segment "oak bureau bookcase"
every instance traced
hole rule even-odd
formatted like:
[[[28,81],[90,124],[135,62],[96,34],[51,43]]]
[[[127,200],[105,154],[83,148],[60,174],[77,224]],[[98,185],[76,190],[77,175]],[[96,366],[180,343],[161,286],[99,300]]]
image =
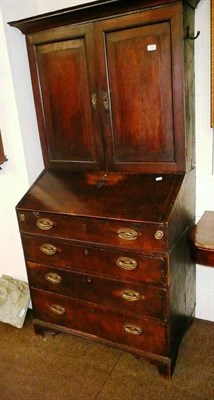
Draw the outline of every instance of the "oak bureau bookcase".
[[[21,30],[26,36],[34,96],[45,169],[16,207],[31,292],[34,315],[34,328],[36,333],[53,332],[67,332],[127,350],[155,364],[162,376],[171,377],[182,337],[194,317],[195,301],[195,267],[191,259],[187,240],[189,228],[194,224],[195,175],[194,138],[194,41],[189,38],[189,32],[194,33],[194,10],[199,1],[149,0],[129,1],[103,0],[9,23]]]

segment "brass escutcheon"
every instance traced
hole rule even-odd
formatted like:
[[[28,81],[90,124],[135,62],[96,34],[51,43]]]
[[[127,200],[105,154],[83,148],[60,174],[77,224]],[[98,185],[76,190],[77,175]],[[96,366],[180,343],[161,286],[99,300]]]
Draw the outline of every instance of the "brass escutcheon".
[[[48,243],[45,243],[41,245],[40,250],[45,254],[50,256],[55,254],[57,252],[57,248],[53,245]]]
[[[39,218],[36,223],[37,227],[42,230],[49,230],[54,226],[53,221],[49,220],[51,219],[45,218]]]
[[[56,273],[50,272],[45,275],[45,279],[52,284],[57,284],[61,283],[62,279],[61,276]]]
[[[133,259],[128,257],[121,257],[123,256],[119,257],[116,261],[116,264],[121,268],[125,270],[134,270],[137,266],[138,265],[136,260]]]
[[[129,302],[135,302],[140,300],[140,293],[134,290],[129,289],[125,289],[121,291],[121,297],[125,300]]]
[[[143,332],[141,328],[130,324],[126,324],[125,326],[124,324],[124,328],[123,326],[125,332],[132,335],[136,336],[140,336]]]
[[[56,304],[53,304],[49,307],[51,311],[55,314],[60,315],[64,315],[66,312],[65,308],[60,305]]]
[[[103,102],[104,107],[106,111],[109,111],[109,101],[108,92],[106,91],[104,91],[102,96]]]
[[[136,240],[138,236],[138,234],[135,230],[128,228],[122,228],[118,230],[117,233],[119,237],[125,240],[130,240],[128,241],[135,240]]]

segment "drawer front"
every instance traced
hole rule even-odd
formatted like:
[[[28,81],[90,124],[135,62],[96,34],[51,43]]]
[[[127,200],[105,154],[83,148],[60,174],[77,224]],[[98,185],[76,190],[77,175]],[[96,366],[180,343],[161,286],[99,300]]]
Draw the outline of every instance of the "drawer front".
[[[75,245],[69,242],[58,241],[53,238],[29,236],[22,235],[22,239],[23,247],[26,259],[60,268],[76,270],[88,274],[92,274],[111,279],[116,279],[131,282],[143,282],[157,284],[165,284],[166,279],[167,261],[164,257],[149,257],[129,252],[119,251],[113,251],[91,247],[86,244],[85,246]]]
[[[34,213],[32,212],[18,211],[18,216],[20,231],[23,233],[29,233],[71,240],[92,243],[101,244],[106,246],[110,246],[141,251],[156,251],[158,252],[167,250],[167,228],[162,224],[158,224],[123,222],[92,218],[75,217],[53,214]]]
[[[44,322],[51,323],[71,329],[79,333],[82,332],[95,336],[120,345],[125,345],[139,350],[166,356],[167,354],[167,326],[158,321],[138,318],[118,312],[110,311],[92,304],[84,304],[78,301],[72,300],[63,296],[59,296],[49,293],[32,289],[32,299],[34,310],[34,314],[36,318]]]
[[[166,290],[146,285],[130,284],[130,283],[98,278],[94,276],[82,274],[56,269],[33,263],[28,262],[28,275],[31,287],[48,291],[84,301],[104,306],[113,309],[134,314],[144,315],[163,320],[166,319]]]

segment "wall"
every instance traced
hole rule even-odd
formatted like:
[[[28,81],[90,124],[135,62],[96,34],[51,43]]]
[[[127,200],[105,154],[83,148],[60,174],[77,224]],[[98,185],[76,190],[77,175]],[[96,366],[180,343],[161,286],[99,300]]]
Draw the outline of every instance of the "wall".
[[[195,61],[196,83],[196,160],[197,164],[196,199],[196,218],[199,219],[205,210],[210,210],[214,211],[214,130],[210,128],[210,38],[210,0],[201,0],[196,11],[195,23],[196,23],[195,31],[200,31],[200,36],[195,42]],[[197,266],[197,304],[196,313],[197,317],[214,321],[214,269],[203,266]]]
[[[16,29],[9,27],[5,22],[15,20],[77,4],[86,3],[87,0],[78,1],[64,0],[0,0],[2,18],[1,23],[1,85],[2,89],[1,104],[1,127],[5,150],[9,160],[3,167],[0,176],[1,193],[0,202],[0,219],[1,223],[0,238],[1,247],[0,274],[4,273],[25,280],[26,276],[25,268],[14,208],[18,201],[43,168],[40,145],[38,139],[38,131],[36,122],[24,36]],[[196,155],[197,165],[197,204],[196,215],[198,220],[205,210],[214,210],[214,176],[212,172],[213,144],[213,131],[210,127],[210,68],[209,64],[210,56],[210,0],[201,0],[196,11],[196,30],[202,31],[195,43],[196,49],[196,137],[197,151]],[[196,317],[214,320],[214,269],[206,267],[197,266],[197,302]]]

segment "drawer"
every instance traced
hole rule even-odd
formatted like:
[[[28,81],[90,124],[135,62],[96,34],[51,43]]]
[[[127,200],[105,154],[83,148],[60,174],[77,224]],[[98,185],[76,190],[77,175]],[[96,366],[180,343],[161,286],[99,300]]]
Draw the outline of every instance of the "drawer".
[[[84,301],[101,305],[113,309],[134,314],[144,315],[163,320],[166,319],[166,290],[146,285],[132,284],[125,282],[121,282],[114,280],[104,279],[89,275],[82,274],[51,268],[30,262],[27,263],[28,271],[28,275],[31,287],[78,299]]]
[[[167,355],[168,332],[167,325],[158,321],[142,318],[138,318],[118,312],[106,310],[105,308],[90,304],[84,303],[50,293],[33,289],[32,292],[32,299],[35,318],[41,321],[65,327],[78,333],[82,332],[108,341],[114,343],[131,347],[139,350],[157,354],[164,356]]]
[[[98,244],[140,251],[159,252],[166,251],[168,246],[167,233],[167,228],[166,224],[147,223],[139,223],[93,218],[75,217],[63,215],[23,211],[18,211],[18,215],[19,225],[21,233],[27,233],[71,240]]]
[[[152,257],[141,255],[136,253],[120,251],[114,251],[92,247],[87,244],[83,246],[75,245],[70,242],[64,242],[53,238],[22,235],[22,243],[26,259],[47,265],[67,269],[76,270],[88,274],[92,274],[111,279],[116,279],[130,282],[143,282],[157,284],[165,284],[166,279],[167,259],[163,257]]]

